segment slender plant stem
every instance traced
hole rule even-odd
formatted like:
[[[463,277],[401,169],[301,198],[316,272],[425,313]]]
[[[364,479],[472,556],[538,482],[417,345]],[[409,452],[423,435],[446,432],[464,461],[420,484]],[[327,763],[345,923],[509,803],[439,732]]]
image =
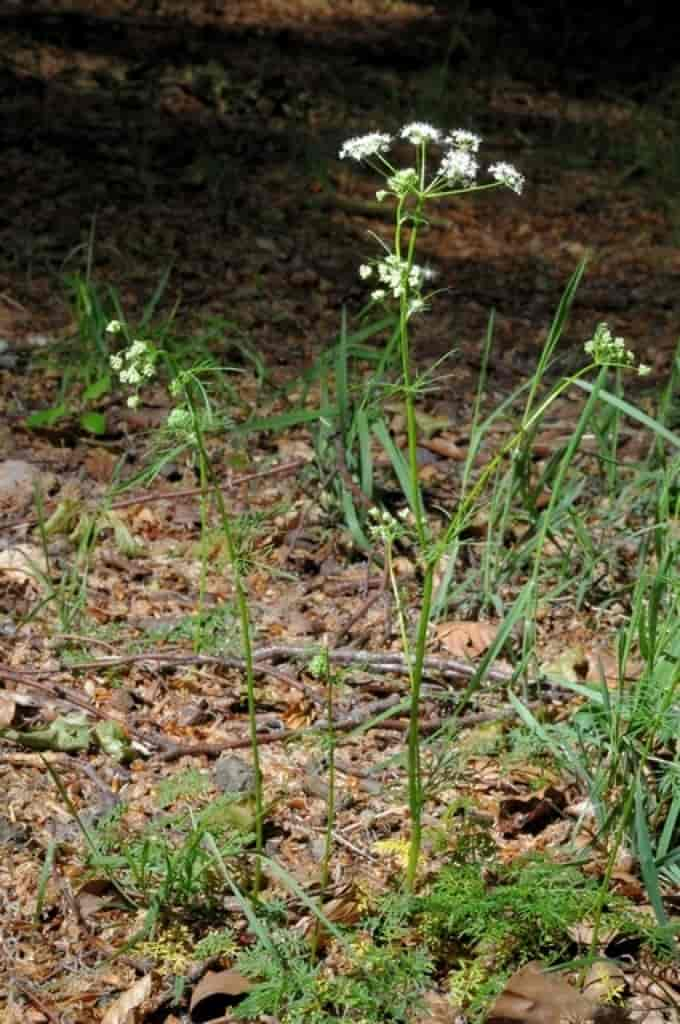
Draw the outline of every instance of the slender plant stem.
[[[205,597],[207,585],[207,559],[208,537],[208,470],[202,449],[199,455],[199,474],[201,490],[199,503],[200,507],[201,533],[200,549],[201,553],[201,569],[199,582],[198,615],[194,633],[194,649],[196,653],[200,653],[202,649],[203,633],[203,616],[205,605]]]
[[[323,671],[326,683],[326,700],[328,768],[326,819],[326,829],[320,881],[319,908],[323,912],[323,905],[330,878],[330,866],[333,848],[333,836],[335,824],[335,758],[336,736],[333,720],[334,710],[334,679],[330,664],[328,648],[326,645],[321,655],[323,659]],[[321,921],[318,916],[312,939],[312,961],[316,959],[317,951],[321,933]]]
[[[200,460],[216,501],[231,567],[241,630],[241,638],[245,667],[250,740],[254,776],[255,820],[255,864],[253,884],[253,894],[257,896],[261,886],[261,859],[264,847],[263,838],[264,807],[263,802],[263,784],[257,731],[255,685],[252,637],[249,608],[231,521],[219,482],[214,472],[211,461],[206,449],[199,417],[188,387],[185,391],[188,404],[191,411],[196,442]]]
[[[434,573],[436,568],[436,562],[428,562],[424,578],[415,652],[411,668],[411,692],[408,743],[409,806],[411,821],[411,832],[406,879],[408,891],[414,890],[420,854],[422,839],[422,818],[423,794],[420,752],[420,740],[419,719],[422,677],[433,592]]]

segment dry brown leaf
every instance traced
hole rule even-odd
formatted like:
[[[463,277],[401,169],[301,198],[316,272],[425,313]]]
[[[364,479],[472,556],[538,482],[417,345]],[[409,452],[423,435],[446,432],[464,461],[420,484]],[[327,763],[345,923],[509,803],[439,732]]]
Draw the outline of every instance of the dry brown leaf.
[[[579,644],[562,649],[558,656],[541,664],[541,672],[549,677],[569,681],[582,683],[585,679],[589,668],[589,657],[582,645]]]
[[[418,441],[419,446],[445,458],[451,459],[457,461],[464,461],[467,456],[467,450],[461,447],[452,439],[448,439],[443,436],[429,440],[422,439]]]
[[[84,466],[89,476],[99,483],[109,483],[113,476],[119,458],[114,454],[102,448],[93,448],[87,452],[84,461]]]
[[[237,1004],[252,988],[252,984],[245,976],[234,970],[225,970],[217,972],[208,971],[194,989],[189,1008],[191,1019],[198,1021],[206,1021],[223,1016],[228,1007]]]
[[[484,654],[493,642],[498,631],[498,626],[488,622],[483,622],[460,620],[454,620],[440,624],[436,628],[436,635],[442,647],[453,656],[461,659],[478,657]]]
[[[14,720],[16,711],[17,703],[9,694],[0,693],[0,728],[7,728],[11,726]]]
[[[580,993],[557,973],[545,973],[538,962],[530,962],[512,976],[490,1010],[488,1020],[500,1019],[520,1021],[524,1024],[560,1024],[566,1018],[575,1023],[592,1020],[596,1003]]]
[[[432,991],[424,994],[422,998],[422,1005],[414,1012],[409,1014],[410,1024],[454,1024],[461,1014],[460,1008],[452,1003],[448,998],[436,992]]]
[[[115,1000],[108,1008],[102,1019],[102,1024],[136,1024],[138,1018],[135,1012],[144,1001],[150,996],[152,983],[151,975],[147,974],[141,978]]]
[[[8,548],[0,552],[0,573],[4,579],[24,582],[28,580],[35,582],[37,573],[46,573],[46,565],[43,551],[37,546],[29,544]]]
[[[616,963],[610,960],[602,959],[592,963],[585,977],[583,989],[584,995],[601,1003],[610,1003],[619,999],[626,986],[626,980],[622,968]]]
[[[504,836],[510,836],[522,832],[534,835],[538,834],[552,822],[561,817],[566,801],[562,791],[553,786],[548,786],[543,791],[527,797],[510,797],[501,801],[498,826]]]

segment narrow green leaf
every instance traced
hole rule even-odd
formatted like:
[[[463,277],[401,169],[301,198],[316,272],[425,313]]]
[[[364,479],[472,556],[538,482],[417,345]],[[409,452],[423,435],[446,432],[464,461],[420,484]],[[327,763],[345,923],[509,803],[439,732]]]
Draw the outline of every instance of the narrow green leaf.
[[[336,926],[323,912],[315,901],[311,898],[307,894],[294,877],[285,870],[282,866],[272,859],[262,856],[262,860],[269,868],[309,910],[346,950],[351,950],[351,945],[340,930]]]
[[[258,431],[272,431],[277,432],[299,424],[309,423],[322,418],[330,419],[338,414],[335,405],[311,410],[303,409],[295,409],[279,414],[274,414],[268,417],[257,417],[237,425],[232,428],[233,433],[238,434],[252,433]]]
[[[413,493],[408,464],[403,454],[395,444],[383,419],[374,424],[373,430],[389,457],[401,488],[401,489],[415,515],[417,511],[417,500]]]
[[[669,430],[659,422],[625,400],[603,389],[599,389],[599,396],[602,400],[611,405],[646,427],[675,447],[680,449],[680,435]],[[577,386],[591,393],[594,389],[593,385],[582,379],[572,382]]]
[[[371,499],[373,492],[373,461],[371,449],[371,433],[366,409],[360,409],[356,414],[355,419],[359,442],[360,458],[361,490]]]
[[[658,923],[662,927],[667,926],[670,922],[663,904],[659,882],[659,876],[654,854],[652,849],[646,816],[642,784],[638,778],[636,782],[635,799],[635,830],[640,869],[647,893]]]

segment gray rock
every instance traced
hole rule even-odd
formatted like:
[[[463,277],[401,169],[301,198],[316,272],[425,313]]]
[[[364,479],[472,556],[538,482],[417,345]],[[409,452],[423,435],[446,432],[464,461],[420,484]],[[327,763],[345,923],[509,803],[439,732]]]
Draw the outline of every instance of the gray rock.
[[[222,754],[216,764],[213,771],[215,786],[223,792],[243,794],[253,792],[255,781],[254,769],[246,762],[234,755]]]

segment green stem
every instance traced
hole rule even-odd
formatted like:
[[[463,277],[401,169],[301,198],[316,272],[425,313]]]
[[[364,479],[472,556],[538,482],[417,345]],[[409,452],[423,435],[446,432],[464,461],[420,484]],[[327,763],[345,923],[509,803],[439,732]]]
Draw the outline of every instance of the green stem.
[[[258,895],[261,885],[261,857],[264,848],[263,837],[264,806],[263,801],[263,784],[257,732],[255,686],[252,637],[247,595],[244,587],[232,525],[223,495],[206,449],[199,419],[188,388],[185,393],[192,417],[199,457],[205,469],[206,479],[210,483],[218,509],[229,560],[232,568],[234,586],[241,630],[241,637],[245,666],[250,741],[254,775],[255,819],[255,869],[253,883],[254,896]]]
[[[408,766],[408,790],[411,831],[406,879],[406,884],[409,891],[414,889],[421,849],[423,793],[420,754],[419,717],[423,669],[433,592],[434,574],[437,562],[431,561],[427,565],[424,578],[421,607],[419,617],[415,653],[410,669],[411,692],[407,758]]]
[[[410,688],[410,707],[407,758],[409,810],[411,831],[406,878],[407,890],[414,891],[422,841],[422,818],[423,796],[419,724],[422,676],[433,593],[433,585],[436,563],[428,559],[424,577],[414,656],[409,660]],[[413,214],[407,215],[412,221],[407,251],[405,279],[400,300],[399,325],[399,339],[402,379],[406,416],[410,486],[410,505],[415,518],[416,531],[421,552],[425,553],[429,538],[418,472],[417,449],[418,434],[412,378],[408,325],[408,316],[410,300],[408,278],[413,264],[419,221],[425,198],[419,194]],[[398,203],[395,234],[395,250],[397,257],[401,259],[402,228],[407,218],[404,214],[404,199]],[[425,153],[421,150],[421,178],[423,171]],[[407,648],[404,653],[409,657]]]
[[[324,671],[326,678],[326,705],[328,756],[328,794],[326,811],[327,819],[324,850],[321,873],[319,900],[319,909],[323,912],[323,904],[330,879],[330,865],[333,848],[333,834],[335,823],[335,755],[336,737],[333,721],[334,710],[333,677],[331,672],[327,646],[323,651],[324,661]],[[312,938],[311,951],[312,961],[315,961],[321,932],[321,919],[317,917],[315,929]]]
[[[208,527],[207,514],[208,510],[207,493],[207,470],[203,450],[199,454],[200,504],[201,536],[201,568],[199,584],[198,616],[194,634],[194,649],[196,653],[200,653],[202,646],[203,624],[203,616],[205,605],[205,596],[207,585],[207,569]]]

